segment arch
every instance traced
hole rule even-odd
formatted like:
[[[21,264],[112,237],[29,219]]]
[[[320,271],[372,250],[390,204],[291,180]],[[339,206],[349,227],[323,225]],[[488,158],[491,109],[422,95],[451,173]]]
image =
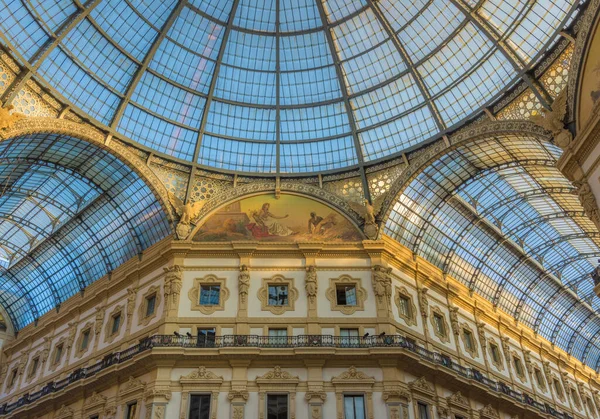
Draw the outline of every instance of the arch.
[[[571,185],[554,166],[562,153],[543,136],[530,129],[520,136],[516,130],[505,136],[489,130],[489,123],[483,135],[467,136],[416,164],[415,159],[395,189],[400,191],[385,222],[385,233],[406,246],[417,256],[423,257],[442,269],[443,273],[454,277],[504,311],[510,314],[553,343],[566,349],[570,339],[577,339],[578,348],[587,345],[596,345],[592,339],[579,333],[578,328],[589,315],[597,317],[599,321],[588,321],[591,328],[600,323],[600,317],[582,300],[590,290],[587,286],[580,289],[579,295],[564,285],[571,280],[578,279],[587,267],[585,258],[600,251],[600,234],[592,230]],[[563,313],[569,323],[561,328],[560,318]],[[564,273],[562,280],[557,274],[560,270]]]
[[[137,171],[105,147],[98,147],[97,143],[62,133],[37,132],[5,138],[0,143],[0,186],[3,190],[0,202],[0,232],[3,232],[2,242],[5,249],[13,249],[15,254],[0,273],[0,302],[9,314],[17,330],[87,287],[92,282],[107,274],[133,256],[141,254],[147,247],[172,234],[171,222],[159,198]],[[24,247],[22,237],[30,237],[31,246]],[[26,233],[18,233],[15,229],[27,229]]]

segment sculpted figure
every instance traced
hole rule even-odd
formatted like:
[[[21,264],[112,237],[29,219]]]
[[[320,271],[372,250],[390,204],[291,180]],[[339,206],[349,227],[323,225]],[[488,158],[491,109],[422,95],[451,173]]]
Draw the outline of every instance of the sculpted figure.
[[[21,119],[25,118],[25,115],[16,112],[10,113],[14,108],[14,105],[9,105],[3,108],[0,108],[0,129],[8,129],[12,127],[14,123]]]
[[[316,297],[318,288],[317,277],[316,267],[313,265],[311,265],[306,268],[307,275],[306,273],[306,282],[305,286],[306,292],[308,297],[312,300]]]
[[[238,292],[241,298],[242,302],[245,302],[247,296],[250,283],[250,276],[249,271],[247,265],[244,264],[240,266],[240,273],[238,277]]]

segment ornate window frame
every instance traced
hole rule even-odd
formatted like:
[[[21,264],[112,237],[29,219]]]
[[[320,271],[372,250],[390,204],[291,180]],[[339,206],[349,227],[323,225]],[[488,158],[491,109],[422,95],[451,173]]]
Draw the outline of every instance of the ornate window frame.
[[[258,298],[261,302],[261,311],[269,311],[273,314],[280,315],[288,311],[295,311],[295,303],[298,299],[299,293],[295,285],[294,278],[287,278],[282,275],[278,274],[270,278],[262,278],[262,284],[257,294]],[[288,289],[288,305],[284,306],[268,305],[268,287],[271,285],[279,286],[283,285],[287,285]]]
[[[437,417],[434,414],[433,408],[436,404],[437,396],[435,390],[424,376],[415,380],[408,384],[411,392],[413,409],[413,417],[419,418],[418,405],[419,401],[428,406],[429,416],[431,418]]]
[[[577,392],[576,388],[571,385],[569,389],[569,392],[574,405],[578,410],[582,410],[582,403],[581,398]]]
[[[42,361],[41,350],[39,350],[33,354],[30,359],[29,364],[27,367],[27,372],[25,375],[25,382],[33,382],[43,365]],[[37,371],[34,372],[32,371],[35,364],[34,360],[37,358],[38,360]]]
[[[355,366],[351,366],[348,370],[343,372],[339,375],[332,378],[331,380],[336,396],[336,404],[337,418],[344,418],[344,401],[343,399],[345,395],[362,395],[365,397],[366,417],[373,418],[373,387],[375,382],[375,378],[367,375],[363,372],[357,370]]]
[[[118,399],[121,406],[121,412],[127,412],[127,407],[134,402],[137,402],[138,412],[139,412],[142,406],[144,396],[144,392],[146,388],[146,383],[132,376],[130,376],[127,382],[122,385],[118,393],[119,397]]]
[[[201,278],[195,278],[194,281],[193,286],[188,293],[188,297],[191,302],[191,311],[199,311],[203,314],[208,315],[212,314],[216,311],[224,311],[225,302],[229,299],[230,292],[226,285],[227,278],[220,278],[212,274],[211,274]],[[200,300],[201,288],[204,285],[220,285],[219,300],[219,305],[201,305],[199,301]]]
[[[498,343],[494,338],[490,337],[489,336],[487,340],[488,342],[488,350],[490,358],[491,363],[496,366],[499,371],[504,371],[504,362],[500,347]],[[494,358],[492,347],[492,345],[496,346],[498,353],[499,360],[497,362]]]
[[[511,351],[510,355],[511,355],[512,359],[511,360],[513,365],[513,369],[515,373],[515,374],[523,383],[527,382],[526,372],[526,368],[524,362],[519,353],[515,351]],[[518,360],[519,366],[520,364],[521,373],[518,372],[515,360]]]
[[[434,335],[441,341],[445,343],[449,343],[450,339],[449,328],[445,313],[437,306],[430,306],[430,321]],[[435,322],[435,316],[441,316],[444,328],[444,334],[441,334],[437,329]]]
[[[15,389],[16,383],[17,383],[19,378],[18,369],[18,365],[15,365],[13,368],[9,368],[8,372],[6,376],[5,389],[5,393],[9,393],[14,387]],[[13,377],[14,375],[14,379],[13,381]]]
[[[299,376],[293,376],[288,372],[282,371],[280,366],[275,366],[273,370],[267,372],[263,375],[259,377],[256,377],[255,381],[258,386],[259,399],[258,414],[258,419],[266,419],[266,398],[267,394],[287,394],[289,398],[289,412],[296,412],[296,391],[299,381]]]
[[[398,287],[397,285],[395,288],[395,294],[394,301],[398,310],[399,317],[403,319],[405,323],[409,326],[417,326],[416,314],[417,310],[415,305],[413,301],[413,297],[404,286]],[[404,315],[400,309],[400,300],[403,296],[408,302],[409,306],[410,316]]]
[[[367,291],[362,286],[362,282],[361,278],[354,278],[348,275],[342,275],[337,278],[329,278],[329,287],[326,291],[325,295],[330,302],[330,307],[331,311],[338,311],[345,315],[349,315],[353,314],[357,311],[364,311],[364,304],[367,297]],[[356,305],[337,305],[337,285],[346,285],[355,285],[356,293]]]
[[[565,390],[559,377],[554,374],[552,374],[551,379],[552,377],[552,382],[551,384],[552,390],[555,394],[558,399],[564,403],[567,401],[565,395],[566,390]],[[561,390],[559,393],[556,389],[556,383],[558,383],[558,385]]]
[[[120,334],[125,319],[124,314],[124,305],[120,304],[115,306],[108,316],[108,320],[105,325],[105,331],[104,342],[108,344],[112,343]],[[111,333],[114,319],[118,313],[122,316],[117,330],[115,333]]]
[[[138,308],[138,326],[146,327],[157,315],[158,313],[158,308],[161,302],[160,291],[160,286],[156,285],[149,287],[142,296],[142,301]],[[155,306],[154,311],[151,315],[146,315],[148,300],[154,293],[155,297]]]
[[[65,335],[55,342],[51,353],[49,365],[48,369],[49,373],[54,371],[61,365],[63,358],[67,352],[66,347],[66,341],[67,339]],[[62,343],[62,351],[57,362],[56,360],[56,355],[58,348]]]
[[[107,401],[107,397],[101,394],[94,391],[90,397],[85,400],[83,409],[84,417],[88,418],[95,414],[99,417],[103,415],[101,414],[104,412]]]
[[[181,393],[180,414],[180,418],[187,418],[189,410],[190,395],[201,394],[211,394],[211,402],[210,415],[211,419],[217,419],[218,397],[223,381],[223,377],[218,376],[212,372],[207,370],[204,366],[200,366],[185,376],[180,376],[179,381],[182,388]]]
[[[468,323],[462,323],[459,330],[464,349],[474,359],[478,357],[479,355],[478,347],[478,343],[476,339],[474,331]],[[472,343],[472,347],[470,350],[467,346],[467,339],[465,335],[465,331],[469,332],[471,336]]]
[[[545,376],[544,377],[543,369],[535,363],[533,365],[533,370],[534,380],[538,388],[544,392],[548,391],[547,390],[547,380]],[[539,371],[539,376],[541,379],[541,384],[538,380],[538,373]]]
[[[83,326],[80,330],[79,335],[75,344],[76,346],[74,354],[75,358],[79,358],[83,356],[91,347],[92,340],[94,335],[93,332],[93,322],[90,321]],[[87,347],[82,349],[83,338],[85,330],[89,332]]]

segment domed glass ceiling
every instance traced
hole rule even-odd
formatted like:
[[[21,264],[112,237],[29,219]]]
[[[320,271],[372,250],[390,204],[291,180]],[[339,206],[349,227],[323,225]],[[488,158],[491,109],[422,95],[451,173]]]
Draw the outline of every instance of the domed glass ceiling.
[[[274,173],[299,173],[332,170],[365,164],[409,149],[454,127],[486,106],[522,78],[556,40],[558,31],[571,21],[579,1],[550,0],[218,0],[160,1],[91,0],[84,4],[70,0],[1,0],[0,39],[9,45],[32,74],[93,119],[155,151],[182,160],[225,170]]]

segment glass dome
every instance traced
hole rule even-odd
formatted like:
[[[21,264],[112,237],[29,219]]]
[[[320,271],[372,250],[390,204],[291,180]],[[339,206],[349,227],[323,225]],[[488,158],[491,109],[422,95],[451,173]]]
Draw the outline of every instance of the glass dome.
[[[35,78],[109,131],[129,138],[158,153],[212,168],[244,172],[283,173],[321,172],[360,166],[409,150],[456,127],[485,108],[526,75],[556,40],[559,31],[571,22],[580,2],[555,0],[259,0],[221,0],[155,1],[90,0],[84,4],[67,0],[32,0],[27,2],[2,0],[1,37]]]

